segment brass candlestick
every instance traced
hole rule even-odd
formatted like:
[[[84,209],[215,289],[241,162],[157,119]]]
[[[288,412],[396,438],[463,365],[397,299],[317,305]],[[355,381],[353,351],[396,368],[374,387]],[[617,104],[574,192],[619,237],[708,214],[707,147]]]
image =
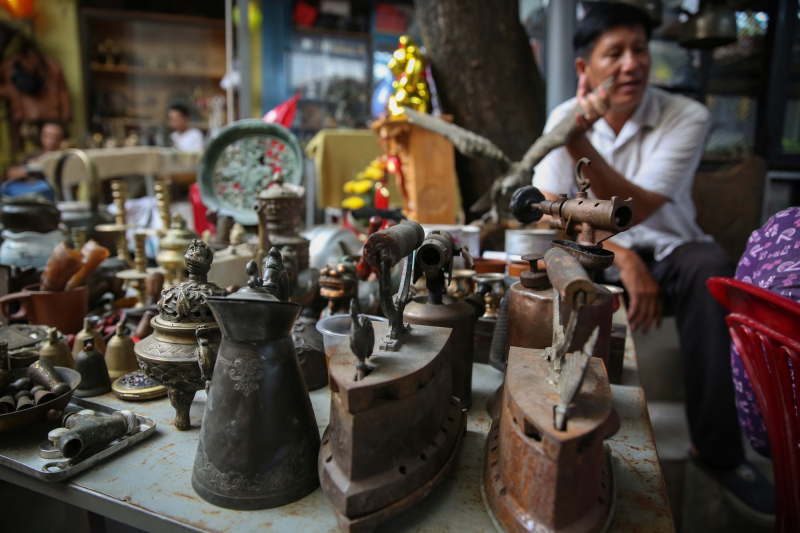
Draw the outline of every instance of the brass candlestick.
[[[171,225],[171,182],[167,181],[165,182],[157,182],[154,186],[158,209],[162,222],[162,229],[159,236],[163,236],[169,229]]]
[[[102,232],[116,233],[117,247],[117,257],[126,264],[130,266],[131,262],[127,248],[127,242],[126,231],[135,227],[126,225],[126,213],[125,202],[127,198],[127,189],[125,181],[121,180],[114,180],[111,184],[113,201],[116,207],[115,224],[98,225],[95,231]]]
[[[138,301],[133,308],[143,308],[146,304],[146,287],[145,280],[147,276],[146,268],[147,260],[145,251],[146,233],[142,232],[138,232],[134,235],[135,245],[134,268],[122,271],[117,273],[116,277],[123,280],[137,291],[137,295]]]

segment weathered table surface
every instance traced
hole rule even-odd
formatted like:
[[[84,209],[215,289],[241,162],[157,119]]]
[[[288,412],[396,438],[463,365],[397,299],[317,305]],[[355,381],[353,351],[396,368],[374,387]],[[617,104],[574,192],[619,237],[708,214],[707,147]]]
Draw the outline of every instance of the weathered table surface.
[[[275,509],[256,511],[234,511],[216,507],[202,500],[191,488],[191,475],[206,395],[201,391],[191,407],[192,429],[180,433],[172,425],[174,412],[166,399],[141,403],[123,402],[110,394],[90,399],[116,408],[129,409],[154,419],[158,423],[157,434],[138,445],[63,483],[48,483],[0,466],[0,479],[13,483],[147,531],[158,532],[198,531],[211,532],[227,531],[244,532],[270,530],[276,531],[331,532],[337,529],[335,519],[320,488],[300,501]],[[630,335],[627,340],[623,385],[612,385],[613,403],[621,418],[621,430],[607,443],[611,446],[617,485],[617,507],[611,531],[674,532],[673,524],[643,392],[640,387],[634,347]],[[480,486],[484,442],[491,422],[484,408],[487,399],[501,382],[501,373],[487,365],[475,363],[473,378],[473,406],[468,415],[468,430],[455,467],[442,484],[418,505],[381,526],[380,531],[457,532],[495,532],[482,500]],[[321,433],[327,425],[329,418],[329,391],[328,387],[310,393]]]

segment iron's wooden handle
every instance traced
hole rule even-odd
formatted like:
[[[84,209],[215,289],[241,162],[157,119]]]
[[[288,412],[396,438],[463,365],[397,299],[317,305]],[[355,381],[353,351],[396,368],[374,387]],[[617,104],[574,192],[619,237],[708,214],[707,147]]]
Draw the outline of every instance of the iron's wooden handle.
[[[421,246],[425,236],[423,228],[417,223],[412,221],[404,221],[399,224],[373,234],[364,246],[363,254],[369,266],[380,267],[382,257],[388,257],[390,266],[394,266]]]
[[[563,304],[572,308],[575,308],[576,298],[582,292],[585,297],[584,304],[590,304],[596,299],[597,290],[595,285],[579,262],[565,251],[557,248],[551,248],[544,256],[547,274],[551,284],[556,289]]]

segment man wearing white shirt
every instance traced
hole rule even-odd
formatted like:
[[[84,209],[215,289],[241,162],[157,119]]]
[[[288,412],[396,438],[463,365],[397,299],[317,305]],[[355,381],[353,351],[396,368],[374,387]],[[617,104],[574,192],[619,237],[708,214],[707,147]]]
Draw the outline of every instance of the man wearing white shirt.
[[[533,184],[552,200],[560,193],[575,193],[574,168],[580,158],[587,157],[592,165],[583,167],[582,176],[591,180],[590,196],[597,198],[633,198],[634,227],[604,243],[604,247],[614,252],[621,281],[629,297],[629,318],[632,329],[647,332],[651,325],[660,325],[663,300],[675,313],[686,370],[686,403],[692,441],[692,456],[711,471],[722,484],[753,509],[768,514],[774,514],[774,496],[768,482],[746,462],[736,411],[730,361],[730,339],[725,322],[725,312],[705,288],[707,279],[714,276],[733,277],[734,270],[721,247],[698,227],[691,193],[696,170],[701,158],[711,121],[709,111],[696,101],[648,86],[650,59],[649,51],[650,21],[644,12],[625,4],[617,3],[595,6],[577,26],[574,38],[579,83],[576,97],[553,109],[544,130],[553,129],[579,102],[585,111],[575,117],[577,127],[568,144],[548,154],[535,169]],[[601,85],[609,77],[614,75],[614,85],[606,92]]]
[[[203,150],[204,144],[204,137],[202,132],[196,128],[190,128],[189,111],[186,106],[179,104],[173,104],[168,111],[168,123],[172,131],[170,138],[174,147],[181,151],[188,152],[199,152]]]

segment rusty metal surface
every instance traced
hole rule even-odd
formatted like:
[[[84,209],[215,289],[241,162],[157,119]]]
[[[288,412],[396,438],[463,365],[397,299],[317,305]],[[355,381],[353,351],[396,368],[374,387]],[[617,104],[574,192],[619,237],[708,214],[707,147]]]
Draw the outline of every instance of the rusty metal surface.
[[[546,360],[542,350],[529,350],[512,347],[509,355],[501,418],[492,428],[487,439],[485,469],[485,484],[488,500],[498,520],[509,532],[542,531],[571,531],[596,532],[601,530],[611,510],[613,498],[609,476],[604,464],[603,442],[604,426],[611,411],[611,392],[602,362],[597,358],[590,358],[582,389],[571,404],[564,431],[559,431],[554,423],[554,415],[560,401],[552,381],[551,362]]]
[[[579,291],[584,293],[584,304],[589,305],[595,300],[597,293],[594,284],[578,261],[562,249],[552,248],[544,255],[547,275],[549,281],[559,294],[562,306],[574,308],[576,304],[575,299]]]
[[[426,296],[420,296],[408,303],[404,311],[404,319],[408,324],[452,328],[450,365],[452,374],[452,394],[461,400],[462,407],[469,409],[472,403],[472,386],[473,352],[475,341],[475,329],[476,319],[475,312],[472,306],[462,300],[444,297],[440,306],[425,302]]]
[[[154,419],[159,426],[153,437],[121,455],[77,476],[65,484],[52,484],[36,480],[5,467],[0,468],[0,478],[151,532],[213,532],[234,531],[241,533],[266,531],[328,533],[338,526],[320,488],[302,500],[276,509],[242,512],[219,509],[205,502],[191,490],[191,473],[206,396],[201,390],[191,407],[191,430],[180,432],[171,425],[175,414],[166,398],[140,403],[125,402],[109,394],[91,400],[120,409],[129,409]],[[674,528],[643,393],[640,387],[633,340],[628,335],[621,385],[612,385],[613,404],[621,419],[621,429],[607,442],[612,450],[618,492],[617,507],[610,531],[670,533]],[[455,467],[427,498],[379,528],[383,532],[439,533],[445,531],[495,533],[481,498],[480,483],[484,444],[492,421],[483,409],[472,409],[468,414],[468,426]],[[482,406],[502,381],[502,374],[488,365],[474,364],[472,400]],[[330,396],[328,387],[310,393],[320,434],[329,424]],[[615,316],[615,322],[624,323],[625,311],[623,305]]]

